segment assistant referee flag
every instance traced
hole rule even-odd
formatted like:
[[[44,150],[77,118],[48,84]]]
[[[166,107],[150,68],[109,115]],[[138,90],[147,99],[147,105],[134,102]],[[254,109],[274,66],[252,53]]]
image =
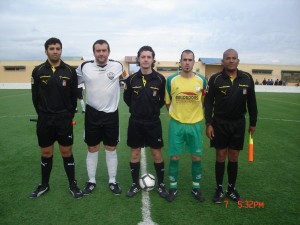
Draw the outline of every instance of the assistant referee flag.
[[[248,160],[249,162],[253,162],[254,160],[254,147],[253,138],[250,132],[249,136],[249,140],[248,151]]]

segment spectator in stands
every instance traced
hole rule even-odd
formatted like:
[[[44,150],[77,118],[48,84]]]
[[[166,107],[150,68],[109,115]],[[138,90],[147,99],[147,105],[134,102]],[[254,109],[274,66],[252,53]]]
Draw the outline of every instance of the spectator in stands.
[[[274,85],[278,86],[276,85],[279,85],[279,80],[277,78],[274,84]]]
[[[265,78],[264,79],[262,83],[263,85],[267,85],[267,82]]]

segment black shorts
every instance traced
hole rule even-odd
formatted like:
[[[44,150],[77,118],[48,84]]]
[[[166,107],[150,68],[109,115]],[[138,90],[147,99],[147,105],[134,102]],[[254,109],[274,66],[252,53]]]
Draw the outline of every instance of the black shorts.
[[[86,106],[85,121],[85,142],[86,142],[88,146],[95,146],[99,144],[103,141],[104,146],[105,145],[111,146],[115,146],[118,144],[119,140],[119,120],[118,109],[114,112],[110,113],[106,113],[101,111],[97,111],[97,110],[88,105]]]
[[[163,147],[162,128],[160,119],[158,119],[154,121],[144,121],[136,119],[135,119],[131,117],[130,116],[129,121],[127,136],[127,145],[132,148],[136,148],[145,147],[149,146],[150,148],[159,149]]]
[[[237,150],[242,150],[243,148],[244,143],[245,127],[245,118],[243,118],[235,120],[224,119],[218,118],[213,118],[212,127],[213,125],[214,131],[214,137],[211,141],[211,147],[215,147],[216,149],[220,149],[229,148]]]
[[[72,117],[71,113],[58,114],[56,115],[42,114],[40,113],[38,117],[36,133],[37,133],[38,141],[39,146],[43,148],[51,146],[57,140],[59,144],[63,146],[69,146],[73,144],[73,134]]]

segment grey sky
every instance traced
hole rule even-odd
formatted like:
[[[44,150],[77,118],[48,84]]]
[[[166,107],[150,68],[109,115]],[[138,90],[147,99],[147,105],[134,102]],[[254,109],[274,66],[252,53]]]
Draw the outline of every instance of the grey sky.
[[[0,0],[0,60],[17,60],[46,59],[43,44],[50,37],[60,38],[63,44],[63,56],[82,56],[86,59],[93,59],[92,46],[97,39],[105,39],[111,44],[111,53],[110,58],[123,61],[125,56],[135,56],[139,48],[144,45],[151,45],[156,53],[156,59],[163,61],[177,61],[182,51],[189,48],[194,51],[197,58],[202,57],[213,57],[220,58],[225,49],[234,48],[238,51],[241,63],[282,64],[300,65],[300,0],[294,0],[160,0],[100,0],[42,0],[18,0],[10,1]]]

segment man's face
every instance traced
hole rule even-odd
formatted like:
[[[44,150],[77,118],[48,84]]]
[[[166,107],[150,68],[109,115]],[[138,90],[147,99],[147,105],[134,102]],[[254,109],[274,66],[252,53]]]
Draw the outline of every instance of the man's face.
[[[108,45],[104,43],[105,44],[96,44],[94,47],[94,56],[96,60],[97,64],[102,65],[108,64],[107,63],[110,52],[108,50]]]
[[[61,57],[62,51],[61,47],[59,43],[55,43],[57,44],[50,44],[45,52],[49,60],[49,61],[53,62],[57,62],[59,61]]]
[[[148,69],[152,68],[152,65],[154,61],[152,54],[152,52],[150,51],[142,51],[140,54],[139,59],[138,57],[138,61],[139,63],[141,68],[144,69]]]
[[[236,70],[239,64],[239,61],[237,52],[233,51],[234,50],[230,50],[226,52],[222,61],[222,66],[223,64],[224,69],[230,72],[232,72]]]
[[[195,64],[194,57],[193,53],[183,53],[180,61],[180,66],[182,67],[182,71],[187,73],[192,71],[193,70],[194,62]]]

